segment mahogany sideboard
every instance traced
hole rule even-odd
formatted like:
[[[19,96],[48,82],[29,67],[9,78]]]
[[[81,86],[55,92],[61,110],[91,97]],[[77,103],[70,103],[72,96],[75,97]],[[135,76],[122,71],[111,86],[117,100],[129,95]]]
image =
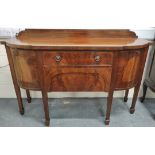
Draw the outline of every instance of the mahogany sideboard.
[[[49,127],[50,119],[48,105],[48,92],[76,92],[80,91],[108,92],[105,124],[108,125],[110,121],[110,114],[112,106],[113,95],[114,91],[121,90],[125,90],[125,94],[124,101],[127,101],[129,89],[134,87],[134,93],[130,111],[131,115],[135,110],[135,106],[140,86],[147,54],[149,45],[148,41],[138,38],[135,33],[128,30],[93,30],[59,29],[27,29],[22,31],[14,38],[12,38],[3,42],[5,44],[15,90],[17,97],[20,115],[24,115],[24,109],[20,89],[21,88],[26,89],[27,101],[31,103],[31,98],[29,90],[37,91],[41,90],[45,115],[45,125]]]

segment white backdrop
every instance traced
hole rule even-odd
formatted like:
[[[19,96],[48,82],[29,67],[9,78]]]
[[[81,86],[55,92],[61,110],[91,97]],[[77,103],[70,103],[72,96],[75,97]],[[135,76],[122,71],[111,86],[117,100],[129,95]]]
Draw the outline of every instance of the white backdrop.
[[[0,23],[0,27],[9,27],[14,28],[18,27],[22,28],[26,27],[41,28],[39,27],[50,28],[138,28],[142,29],[148,27],[155,26],[154,13],[154,0],[129,0],[131,1],[125,0],[43,0],[45,1],[39,0],[27,0],[23,1],[19,0],[0,0],[0,16],[1,14]]]

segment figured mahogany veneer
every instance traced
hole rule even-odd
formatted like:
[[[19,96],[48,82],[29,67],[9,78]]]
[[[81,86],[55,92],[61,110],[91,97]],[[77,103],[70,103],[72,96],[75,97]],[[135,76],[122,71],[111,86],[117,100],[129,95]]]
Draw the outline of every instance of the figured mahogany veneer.
[[[43,64],[46,66],[75,66],[86,65],[101,66],[111,66],[112,64],[113,53],[112,52],[108,52],[104,51],[105,52],[83,51],[79,52],[75,51],[64,51],[54,52],[48,51],[50,52],[45,52],[43,55]]]
[[[46,123],[48,126],[50,120],[48,108],[48,100],[47,93],[54,91],[58,92],[61,91],[67,92],[68,91],[101,91],[108,92],[106,118],[104,123],[109,124],[110,120],[110,113],[112,104],[113,92],[116,90],[126,90],[124,101],[127,101],[128,92],[130,88],[135,88],[132,104],[130,109],[130,113],[133,113],[135,109],[135,105],[140,85],[149,44],[148,42],[142,39],[138,39],[134,32],[127,30],[47,30],[27,29],[27,30],[20,32],[16,37],[6,41],[5,42],[14,85],[18,101],[20,113],[24,115],[24,110],[21,97],[20,88],[26,89],[26,93],[28,98],[28,102],[31,102],[29,90],[38,90],[42,92]]]

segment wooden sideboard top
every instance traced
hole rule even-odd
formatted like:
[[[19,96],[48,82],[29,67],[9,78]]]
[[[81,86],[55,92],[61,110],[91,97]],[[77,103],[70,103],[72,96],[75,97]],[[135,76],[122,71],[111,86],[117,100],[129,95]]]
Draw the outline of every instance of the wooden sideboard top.
[[[29,49],[37,49],[58,50],[119,50],[134,49],[143,48],[149,45],[149,41],[143,39],[139,39],[134,32],[127,30],[122,30],[93,30],[63,29],[27,29],[25,30],[20,32],[16,37],[17,38],[12,38],[5,41],[5,43],[9,46],[14,48]]]

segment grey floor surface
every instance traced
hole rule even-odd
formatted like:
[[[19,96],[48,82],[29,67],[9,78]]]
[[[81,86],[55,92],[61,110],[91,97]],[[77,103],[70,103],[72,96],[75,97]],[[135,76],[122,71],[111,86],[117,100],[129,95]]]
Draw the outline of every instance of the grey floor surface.
[[[62,99],[49,99],[49,107],[51,120],[50,122],[50,126],[55,127],[105,127],[104,123],[106,106],[106,98],[67,98]],[[32,103],[28,104],[24,98],[23,102],[24,100],[25,113],[23,117],[18,113],[17,100],[15,99],[0,99],[0,127],[39,127],[44,126],[44,114],[42,104],[42,99],[32,99]],[[155,99],[146,99],[143,104],[137,101],[136,110],[134,114],[131,114],[128,112],[131,102],[130,98],[127,103],[124,103],[122,99],[114,98],[112,110],[111,115],[111,121],[109,127],[151,127],[155,126],[155,120],[152,118],[155,113]]]

